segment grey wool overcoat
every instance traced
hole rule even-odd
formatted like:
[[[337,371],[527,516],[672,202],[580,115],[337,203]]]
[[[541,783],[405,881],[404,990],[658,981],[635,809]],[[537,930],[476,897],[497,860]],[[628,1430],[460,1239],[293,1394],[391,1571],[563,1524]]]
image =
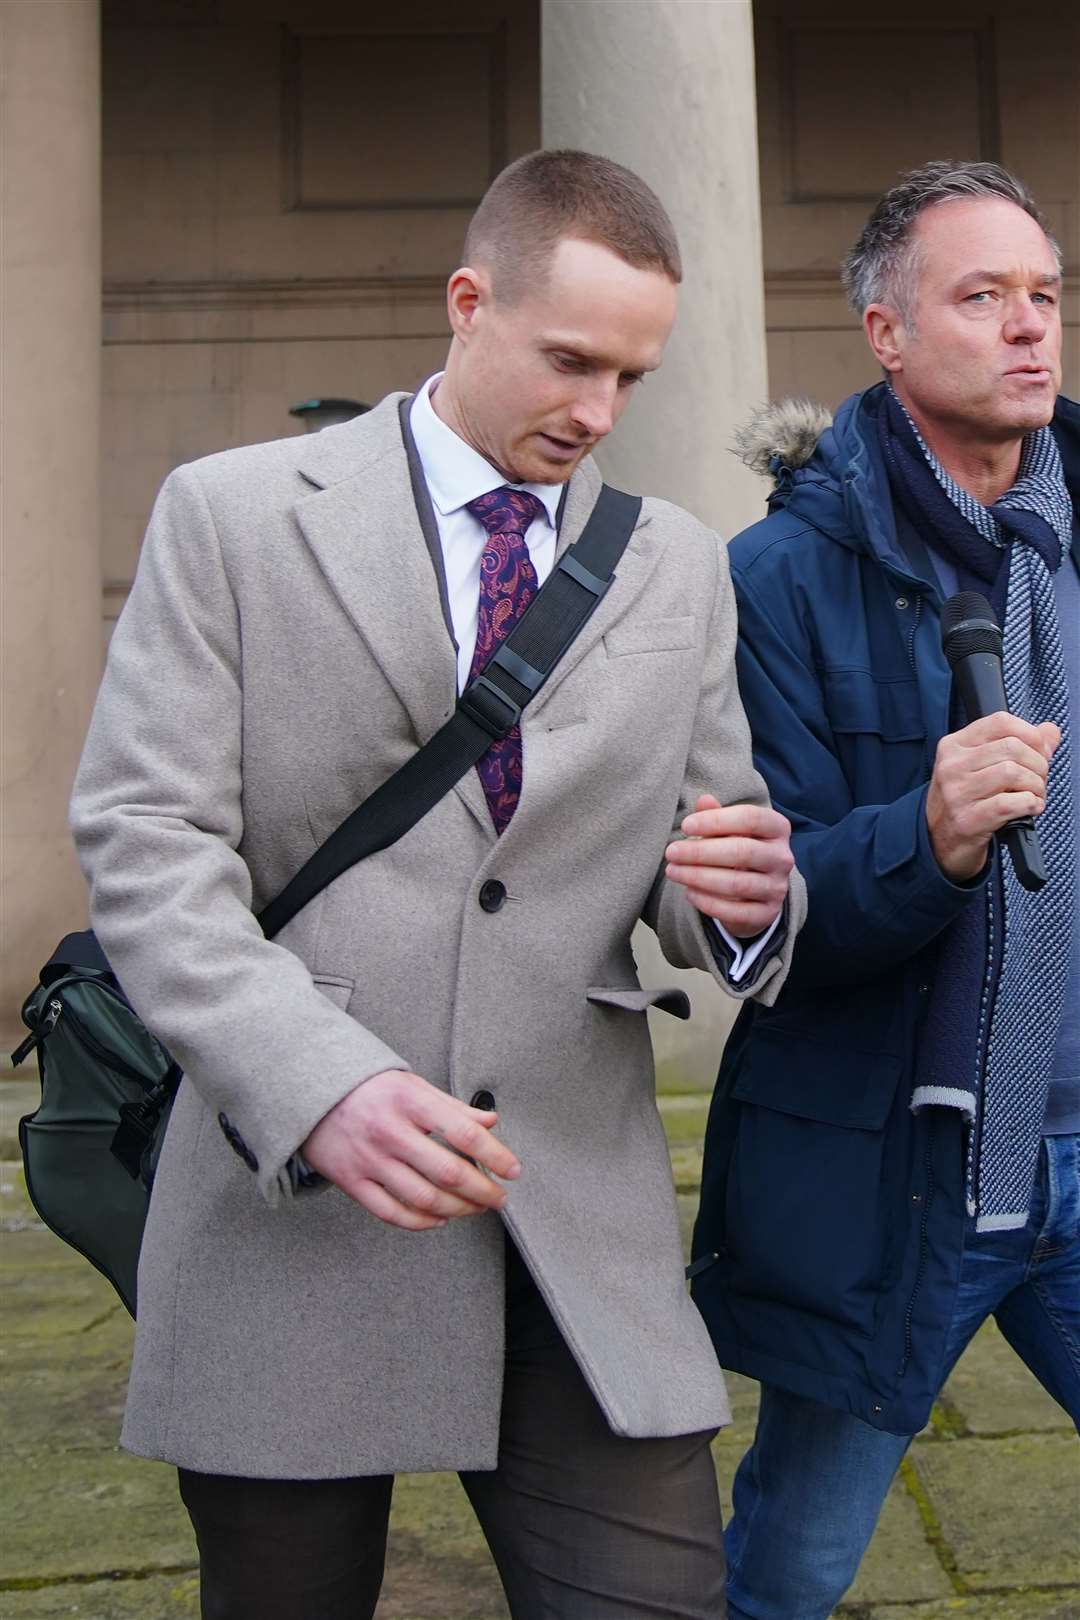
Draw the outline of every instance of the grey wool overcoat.
[[[722,544],[684,511],[648,499],[609,593],[523,719],[523,794],[509,829],[497,838],[474,770],[395,846],[351,869],[269,943],[253,918],[343,817],[438,729],[456,701],[455,653],[403,433],[399,395],[360,419],[314,436],[230,451],[173,472],[156,504],[133,590],[116,632],[73,798],[73,827],[91,889],[93,925],[134,1005],[186,1069],[158,1172],[141,1258],[136,1346],[122,1441],[132,1450],[197,1470],[253,1476],[317,1477],[496,1465],[503,1352],[503,1232],[491,1213],[416,1235],[380,1223],[335,1188],[296,1192],[291,1158],[319,1119],[350,1090],[385,1068],[408,1068],[465,1100],[481,1087],[495,1094],[500,1133],[524,1164],[504,1217],[614,1431],[658,1437],[715,1426],[728,1418],[722,1375],[684,1282],[669,1160],[657,1111],[645,1006],[664,997],[639,988],[629,937],[644,916],[673,963],[716,969],[699,915],[661,874],[664,843],[699,792],[764,803],[734,677],[735,608]],[[600,485],[588,460],[569,482],[559,551],[579,535]],[[795,877],[785,944],[759,975],[754,992],[770,1002],[780,987],[804,900]],[[508,894],[496,912],[479,905],[481,885],[497,878]]]

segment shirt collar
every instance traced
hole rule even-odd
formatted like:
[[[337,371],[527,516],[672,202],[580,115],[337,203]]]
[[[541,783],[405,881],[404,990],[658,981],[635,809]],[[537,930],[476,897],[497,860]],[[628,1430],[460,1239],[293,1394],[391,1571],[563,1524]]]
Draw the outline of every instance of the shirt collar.
[[[425,381],[418,390],[410,409],[410,426],[429,492],[436,510],[444,517],[464,507],[471,501],[506,484],[504,476],[449,427],[435,412],[430,396],[431,389],[444,375],[439,373]],[[509,486],[531,492],[542,504],[550,526],[556,529],[558,510],[565,489],[561,484],[524,483]]]

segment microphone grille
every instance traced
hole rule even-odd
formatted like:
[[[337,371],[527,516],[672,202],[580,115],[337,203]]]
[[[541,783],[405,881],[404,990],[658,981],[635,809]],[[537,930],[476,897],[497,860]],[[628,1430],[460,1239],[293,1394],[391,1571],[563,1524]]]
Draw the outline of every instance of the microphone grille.
[[[984,596],[975,592],[960,592],[949,598],[943,605],[941,621],[942,648],[949,666],[954,669],[959,660],[973,653],[992,653],[1000,656],[1002,649],[1002,633],[991,605]]]

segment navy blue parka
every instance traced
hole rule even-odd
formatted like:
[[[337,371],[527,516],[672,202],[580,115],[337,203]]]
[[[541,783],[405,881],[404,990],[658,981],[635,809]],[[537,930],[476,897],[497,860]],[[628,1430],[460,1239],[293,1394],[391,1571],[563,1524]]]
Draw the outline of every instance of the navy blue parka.
[[[924,804],[937,742],[949,729],[950,675],[940,647],[940,594],[928,556],[910,556],[899,541],[874,422],[884,384],[847,400],[804,467],[777,464],[768,515],[729,546],[740,617],[739,684],[754,738],[755,759],[777,806],[792,822],[795,859],[808,884],[809,910],[787,982],[774,1008],[746,1004],[726,1047],[710,1113],[694,1257],[701,1263],[693,1290],[724,1366],[842,1409],[898,1435],[920,1430],[938,1391],[964,1240],[963,1129],[959,1115],[941,1108],[910,1112],[917,1048],[941,933],[980,894],[982,883],[954,885],[939,868],[929,843]],[[1075,506],[1080,512],[1080,407],[1061,398],[1053,424]]]

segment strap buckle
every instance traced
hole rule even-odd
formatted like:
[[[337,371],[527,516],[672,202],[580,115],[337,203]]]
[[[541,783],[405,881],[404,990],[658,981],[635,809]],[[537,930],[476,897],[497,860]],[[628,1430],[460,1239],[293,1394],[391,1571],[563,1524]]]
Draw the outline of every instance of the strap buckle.
[[[516,704],[485,675],[481,674],[472,681],[459,698],[458,707],[495,740],[502,740],[519,722],[522,710],[520,705]]]

